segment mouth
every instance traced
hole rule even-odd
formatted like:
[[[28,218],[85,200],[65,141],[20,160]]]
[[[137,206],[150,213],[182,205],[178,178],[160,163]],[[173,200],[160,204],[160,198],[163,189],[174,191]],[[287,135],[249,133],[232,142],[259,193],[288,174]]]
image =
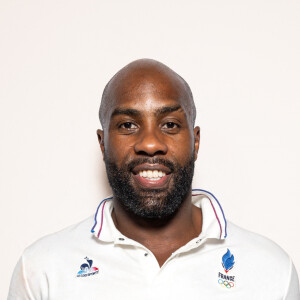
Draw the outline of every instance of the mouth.
[[[155,181],[162,179],[166,174],[165,172],[158,170],[142,170],[144,171],[139,171],[139,176],[144,178],[148,180]]]
[[[132,171],[135,180],[141,187],[146,188],[152,188],[150,189],[161,188],[166,187],[168,183],[171,176],[171,170],[167,167],[162,165],[156,164],[145,164],[135,167]]]

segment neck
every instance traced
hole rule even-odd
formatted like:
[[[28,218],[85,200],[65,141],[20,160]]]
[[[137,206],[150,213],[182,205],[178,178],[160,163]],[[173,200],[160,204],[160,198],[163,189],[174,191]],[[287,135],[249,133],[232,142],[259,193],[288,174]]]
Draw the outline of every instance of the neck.
[[[119,203],[118,201],[114,200],[114,209],[112,213],[112,217],[116,227],[120,232],[129,238],[134,240],[145,246],[147,248],[155,255],[160,265],[175,251],[200,234],[202,227],[202,214],[201,210],[193,205],[191,201],[191,190],[174,216],[163,220],[145,219],[130,215]]]

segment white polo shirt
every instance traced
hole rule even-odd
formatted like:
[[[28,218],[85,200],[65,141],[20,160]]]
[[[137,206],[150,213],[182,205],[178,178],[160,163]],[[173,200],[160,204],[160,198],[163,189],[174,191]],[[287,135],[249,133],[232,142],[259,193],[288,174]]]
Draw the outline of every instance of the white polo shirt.
[[[268,239],[240,228],[226,221],[222,208],[216,198],[205,190],[193,190],[192,202],[202,209],[203,221],[201,234],[173,253],[161,268],[154,256],[147,248],[121,234],[116,228],[111,217],[113,206],[112,198],[104,199],[98,207],[96,215],[87,219],[60,232],[44,237],[25,250],[16,267],[12,278],[8,300],[31,299],[71,300],[82,299],[88,300],[101,299],[109,300],[120,299],[154,300],[179,299],[197,299],[282,300],[300,300],[299,285],[296,271],[290,258],[278,245]]]

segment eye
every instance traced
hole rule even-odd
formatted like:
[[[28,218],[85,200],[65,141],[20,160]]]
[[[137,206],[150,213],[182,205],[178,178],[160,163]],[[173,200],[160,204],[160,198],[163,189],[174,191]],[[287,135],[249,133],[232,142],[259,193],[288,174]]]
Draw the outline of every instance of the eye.
[[[162,127],[164,129],[173,129],[181,127],[177,124],[173,122],[169,122],[165,123]]]
[[[119,127],[119,128],[124,129],[136,129],[137,127],[136,125],[130,122],[124,122],[126,123],[122,123]]]

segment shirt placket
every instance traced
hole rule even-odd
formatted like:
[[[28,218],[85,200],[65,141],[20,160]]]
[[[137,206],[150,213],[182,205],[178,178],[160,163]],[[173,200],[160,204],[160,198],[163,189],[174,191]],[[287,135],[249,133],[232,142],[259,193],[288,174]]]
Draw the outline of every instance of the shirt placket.
[[[145,280],[147,281],[148,285],[150,285],[159,273],[160,272],[160,268],[158,263],[154,255],[151,251],[141,244],[131,239],[124,236],[120,236],[115,239],[115,244],[120,246],[124,245],[128,246],[129,245],[135,248],[135,258],[143,272],[142,272]],[[124,251],[126,251],[125,248]]]

